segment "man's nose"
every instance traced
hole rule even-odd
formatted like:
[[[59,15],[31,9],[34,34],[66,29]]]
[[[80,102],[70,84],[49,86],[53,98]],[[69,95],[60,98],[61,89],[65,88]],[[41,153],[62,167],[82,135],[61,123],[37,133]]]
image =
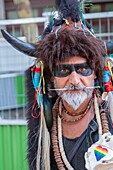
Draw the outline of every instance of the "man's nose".
[[[77,71],[74,71],[70,74],[69,79],[69,83],[75,85],[79,84],[80,82],[80,76],[75,72]]]

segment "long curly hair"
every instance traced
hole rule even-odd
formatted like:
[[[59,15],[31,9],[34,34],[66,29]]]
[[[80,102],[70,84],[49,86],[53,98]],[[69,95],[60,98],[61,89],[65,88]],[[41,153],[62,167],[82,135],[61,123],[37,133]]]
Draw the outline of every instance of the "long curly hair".
[[[104,42],[90,35],[89,34],[89,33],[81,31],[77,31],[76,29],[64,28],[66,29],[61,29],[58,33],[58,38],[56,38],[56,36],[55,32],[52,33],[46,36],[37,47],[36,55],[41,58],[44,62],[45,64],[45,70],[48,70],[49,75],[48,79],[49,78],[51,73],[51,76],[54,70],[55,66],[56,62],[57,63],[65,60],[73,56],[80,56],[87,59],[87,61],[90,66],[95,72],[98,81],[101,82],[103,75],[103,69],[104,63],[103,57],[105,54]]]

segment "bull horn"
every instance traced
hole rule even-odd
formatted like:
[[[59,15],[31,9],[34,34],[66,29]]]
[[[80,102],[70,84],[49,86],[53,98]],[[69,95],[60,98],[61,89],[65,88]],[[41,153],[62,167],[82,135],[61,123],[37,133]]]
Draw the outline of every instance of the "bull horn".
[[[108,54],[113,54],[113,41],[110,41],[106,43]]]
[[[33,57],[37,57],[36,54],[36,46],[33,44],[27,43],[20,40],[11,35],[6,31],[5,30],[1,30],[1,32],[3,36],[7,41],[8,42],[16,49],[21,52],[25,54]]]

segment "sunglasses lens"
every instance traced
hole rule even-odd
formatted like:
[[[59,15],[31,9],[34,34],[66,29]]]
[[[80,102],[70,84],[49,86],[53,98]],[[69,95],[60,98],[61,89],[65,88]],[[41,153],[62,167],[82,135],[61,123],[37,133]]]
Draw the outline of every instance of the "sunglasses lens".
[[[71,70],[68,64],[68,68],[66,65],[57,65],[55,68],[54,72],[54,76],[59,77],[65,77],[71,74]]]
[[[75,69],[77,73],[83,76],[88,76],[92,74],[92,69],[86,64],[84,65],[83,65],[76,67],[75,65]]]
[[[57,77],[66,77],[72,73],[74,71],[78,72],[76,73],[82,76],[88,76],[92,74],[92,70],[88,65],[87,63],[81,63],[79,64],[66,64],[56,65],[54,72],[54,76]]]

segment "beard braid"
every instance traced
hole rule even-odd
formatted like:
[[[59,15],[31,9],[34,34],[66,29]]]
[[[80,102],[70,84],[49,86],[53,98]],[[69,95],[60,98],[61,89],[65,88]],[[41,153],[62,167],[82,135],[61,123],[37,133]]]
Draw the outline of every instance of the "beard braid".
[[[56,89],[56,91],[58,95],[59,96],[69,105],[75,110],[77,110],[82,103],[89,97],[91,97],[93,92],[93,89],[86,89],[86,88],[83,84],[79,84],[75,86],[71,84],[71,85],[63,87],[67,90],[67,91],[57,91]],[[77,92],[72,91],[72,92],[70,91],[69,93],[68,90],[81,90],[79,91],[75,91]],[[54,81],[54,86],[56,86],[56,85]],[[94,87],[94,82],[92,83],[93,85]]]

